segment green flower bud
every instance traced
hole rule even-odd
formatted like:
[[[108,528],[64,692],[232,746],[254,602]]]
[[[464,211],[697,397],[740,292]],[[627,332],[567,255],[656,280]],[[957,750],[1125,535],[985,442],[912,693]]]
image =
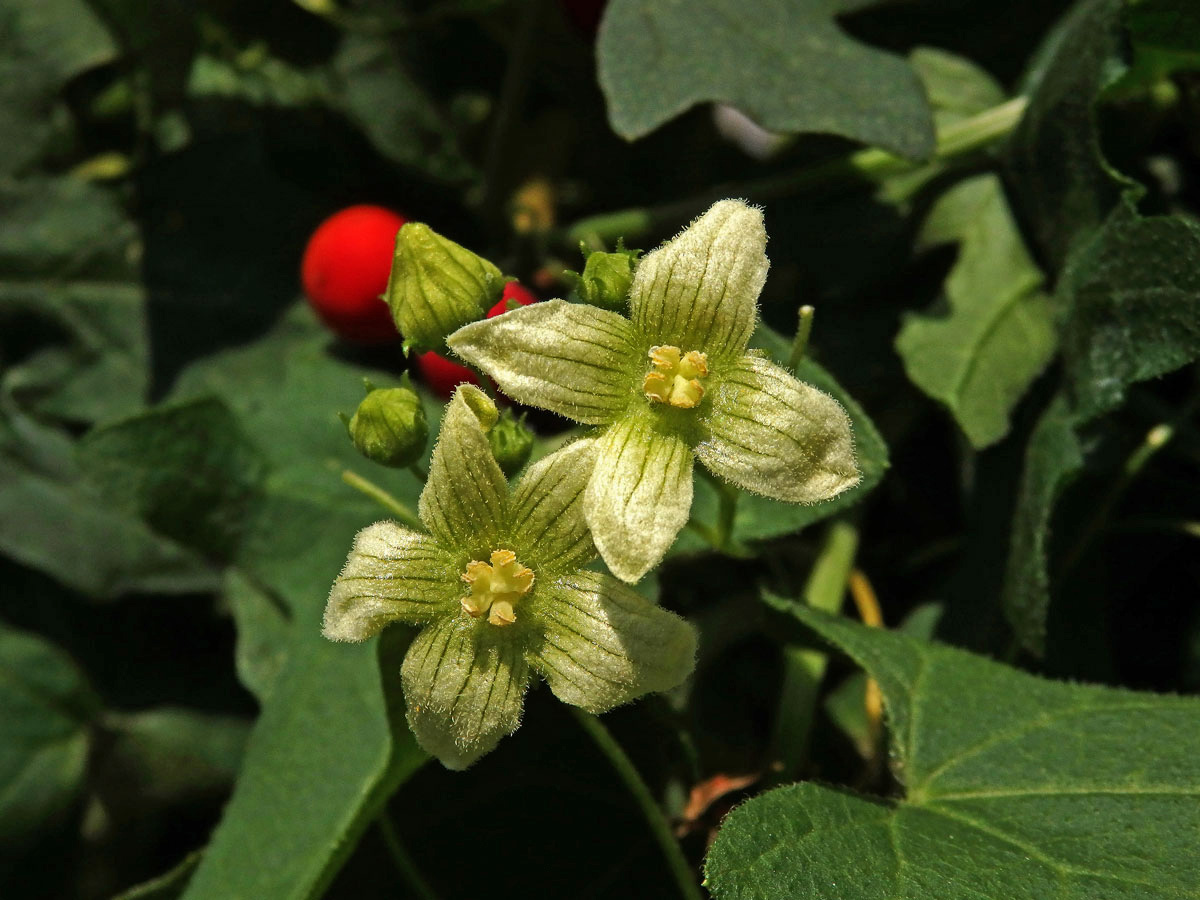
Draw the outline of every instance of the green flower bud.
[[[385,466],[401,468],[411,465],[422,456],[428,437],[428,427],[423,407],[417,393],[408,387],[374,389],[367,383],[368,393],[348,423],[348,429],[355,447],[366,457]]]
[[[441,350],[447,335],[463,325],[481,318],[499,299],[506,280],[495,265],[458,244],[440,235],[424,223],[405,223],[398,234],[393,265],[385,297],[404,340],[404,350]]]
[[[487,439],[496,460],[506,477],[511,477],[524,466],[529,459],[533,448],[534,436],[531,430],[525,425],[523,416],[519,419],[506,409],[492,428],[487,431]]]
[[[565,273],[573,282],[572,298],[599,307],[616,311],[624,311],[640,251],[625,249],[622,241],[618,241],[617,249],[613,252],[595,251],[589,252],[581,244],[581,249],[585,256],[585,266],[582,274],[569,271]]]

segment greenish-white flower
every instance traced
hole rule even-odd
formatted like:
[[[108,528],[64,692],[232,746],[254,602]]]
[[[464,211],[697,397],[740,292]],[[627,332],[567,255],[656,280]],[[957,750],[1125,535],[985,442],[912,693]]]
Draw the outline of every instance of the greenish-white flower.
[[[401,674],[409,723],[421,746],[451,768],[466,768],[520,724],[525,692],[535,674],[545,679],[557,698],[597,714],[649,692],[668,690],[680,684],[694,668],[695,630],[679,616],[656,606],[610,576],[581,568],[597,556],[582,511],[582,497],[595,459],[596,441],[580,439],[533,465],[512,490],[492,455],[486,433],[498,418],[495,405],[475,387],[460,385],[447,408],[418,511],[428,535],[385,521],[360,531],[345,567],[332,588],[325,614],[324,634],[333,640],[360,641],[371,637],[392,621],[424,626],[407,651]]]
[[[761,212],[739,200],[719,201],[679,235],[640,260],[629,292],[630,318],[591,306],[553,300],[459,328],[447,342],[458,355],[488,372],[511,398],[604,429],[596,437],[596,466],[584,496],[584,513],[597,547],[612,571],[625,581],[636,581],[660,561],[690,516],[694,459],[737,487],[783,501],[810,504],[834,497],[859,481],[849,418],[836,400],[747,348],[757,320],[757,299],[767,275],[766,238]]]

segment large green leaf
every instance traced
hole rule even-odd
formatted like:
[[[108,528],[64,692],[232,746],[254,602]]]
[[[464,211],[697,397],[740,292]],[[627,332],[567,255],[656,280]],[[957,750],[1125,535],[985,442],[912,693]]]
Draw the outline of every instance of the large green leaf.
[[[883,800],[806,782],[768,792],[738,808],[725,821],[706,863],[707,878],[717,900],[794,897],[863,900],[901,897],[946,900],[1135,900],[1199,897],[1200,857],[1193,851],[1200,833],[1200,760],[1192,750],[1200,735],[1200,701],[1044,680],[958,650],[851,623],[784,600],[784,608],[854,658],[879,682],[888,711],[894,772],[906,791],[902,800]]]
[[[257,344],[209,357],[183,373],[176,393],[182,397],[217,393],[233,410],[245,432],[262,447],[271,468],[261,501],[239,551],[233,603],[239,626],[239,670],[259,692],[263,704],[233,796],[185,895],[190,898],[293,898],[319,896],[388,794],[426,759],[390,705],[399,686],[399,661],[389,661],[381,674],[380,640],[357,646],[334,644],[320,636],[320,619],[328,592],[358,529],[383,516],[381,510],[346,486],[339,477],[343,469],[365,470],[335,413],[352,410],[361,397],[364,371],[331,355],[326,334],[306,307],[300,307]],[[414,505],[418,483],[409,473],[380,472],[386,485]],[[372,381],[386,385],[388,376],[374,371]],[[257,647],[261,657],[246,658],[248,647]]]
[[[90,744],[89,725],[98,710],[98,702],[71,659],[41,639],[0,623],[0,874],[4,867],[5,851],[14,851],[35,837],[39,829],[64,812],[81,791]]]
[[[84,0],[8,0],[0,10],[0,176],[12,174],[37,156],[53,130],[51,109],[64,83],[86,70],[110,61],[115,57],[116,49],[108,33]]]
[[[952,242],[960,243],[959,258],[945,281],[946,314],[912,314],[906,320],[895,342],[909,378],[929,395],[945,403],[974,447],[981,449],[1001,439],[1008,432],[1010,413],[1030,384],[1052,358],[1057,340],[1049,298],[1041,291],[1042,275],[1029,255],[1010,212],[998,177],[984,174],[961,183],[941,196],[925,223],[918,243],[927,247]]]
[[[641,137],[698,103],[713,101],[734,105],[770,131],[787,133],[808,132],[835,134],[882,147],[905,157],[926,158],[935,149],[932,115],[916,74],[904,60],[851,39],[835,22],[835,16],[876,4],[874,0],[766,0],[748,4],[733,0],[698,0],[688,3],[659,3],[646,0],[613,0],[607,7],[597,43],[599,80],[607,98],[610,122],[617,133],[630,140]]]

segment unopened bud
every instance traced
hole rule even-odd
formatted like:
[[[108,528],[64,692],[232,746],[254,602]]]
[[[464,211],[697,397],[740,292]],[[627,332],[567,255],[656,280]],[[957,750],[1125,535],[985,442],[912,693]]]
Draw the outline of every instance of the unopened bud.
[[[424,452],[428,436],[428,427],[423,407],[417,393],[409,387],[374,389],[368,384],[368,393],[348,423],[349,433],[356,448],[366,457],[385,466],[403,468],[415,463]]]
[[[624,310],[640,250],[626,250],[620,240],[614,252],[596,251],[589,252],[583,247],[586,259],[582,274],[569,271],[565,273],[573,282],[573,299],[614,311]]]
[[[458,244],[440,235],[424,224],[411,222],[404,225],[398,234],[393,265],[385,296],[404,341],[405,350],[442,350],[446,336],[465,324],[482,318],[500,298],[506,279],[495,265]]]
[[[505,409],[497,421],[487,433],[487,438],[493,454],[506,477],[511,477],[525,465],[532,452],[534,440],[533,432],[525,425],[523,416],[519,419],[512,414],[511,410]]]

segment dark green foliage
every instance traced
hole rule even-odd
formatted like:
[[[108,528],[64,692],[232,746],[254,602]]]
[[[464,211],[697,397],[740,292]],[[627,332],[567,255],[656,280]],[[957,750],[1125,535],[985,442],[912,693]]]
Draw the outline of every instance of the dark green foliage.
[[[1162,900],[1197,896],[1200,650],[1196,548],[1200,486],[1200,11],[1192,0],[663,2],[611,0],[596,24],[574,0],[267,0],[263,3],[10,0],[0,10],[0,897],[81,900],[606,897],[658,900],[708,889],[715,899]],[[835,397],[851,418],[862,482],[822,505],[788,506],[697,476],[691,518],[665,563],[636,587],[701,632],[695,676],[681,688],[605,715],[683,853],[673,869],[628,787],[551,691],[533,687],[521,729],[465,773],[427,761],[406,727],[399,672],[412,632],[395,626],[364,645],[333,644],[319,634],[324,603],[359,528],[417,509],[431,439],[388,470],[360,456],[336,415],[359,407],[363,384],[411,384],[433,436],[443,407],[400,346],[349,346],[324,328],[300,297],[300,255],[315,224],[350,203],[379,203],[436,230],[536,293],[625,309],[636,261],[724,196],[763,206],[771,261],[753,347],[786,366],[801,304],[817,308],[796,376]],[[510,475],[588,431],[503,401],[491,445]],[[718,131],[712,106],[730,105],[773,134]],[[869,678],[883,690],[882,724],[867,702]],[[579,259],[579,241],[618,250]],[[853,624],[879,607],[883,629]]]

